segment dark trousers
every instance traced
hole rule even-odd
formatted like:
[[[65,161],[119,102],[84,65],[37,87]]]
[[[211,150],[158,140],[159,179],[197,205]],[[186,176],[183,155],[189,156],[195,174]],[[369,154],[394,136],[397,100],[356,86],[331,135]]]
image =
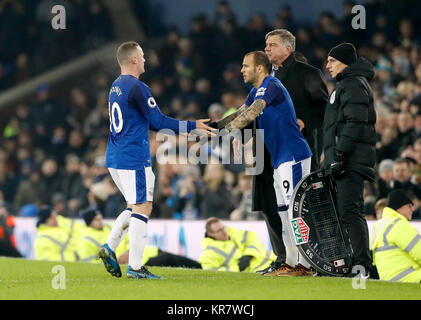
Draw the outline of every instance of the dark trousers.
[[[200,269],[202,268],[200,263],[194,260],[181,256],[173,254],[163,251],[159,250],[159,252],[157,256],[149,259],[146,263],[147,266],[151,266],[172,267],[176,267],[193,268]]]
[[[6,239],[1,239],[0,237],[0,256],[11,257],[22,257],[22,256],[18,250],[11,244],[11,242]]]
[[[265,145],[264,148],[264,169],[261,174],[253,176],[253,196],[252,211],[261,211],[265,220],[274,254],[277,256],[276,263],[283,264],[286,260],[286,249],[283,241],[282,232],[282,221],[278,213],[276,195],[274,186],[273,172],[274,172],[271,159],[270,154]],[[255,137],[253,144],[253,156],[256,157],[256,143],[265,144],[260,135],[256,135],[256,119],[253,123],[253,137]]]
[[[356,172],[347,170],[340,179],[335,179],[337,190],[337,207],[339,216],[349,235],[354,255],[354,265],[361,265],[370,271],[372,264],[372,258],[369,247],[369,236],[368,227],[363,212],[363,197],[364,177]]]
[[[263,215],[265,220],[269,235],[274,254],[277,256],[276,262],[280,264],[285,263],[286,259],[286,251],[282,235],[282,221],[277,211],[273,211],[269,212],[267,211],[263,211]]]

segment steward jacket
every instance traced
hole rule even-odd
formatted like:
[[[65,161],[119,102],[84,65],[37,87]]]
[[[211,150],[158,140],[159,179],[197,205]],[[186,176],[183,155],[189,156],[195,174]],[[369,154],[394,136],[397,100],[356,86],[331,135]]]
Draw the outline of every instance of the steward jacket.
[[[334,162],[335,149],[343,152],[345,156],[344,162],[345,169],[355,171],[361,174],[368,180],[374,181],[375,174],[374,167],[376,158],[375,153],[376,134],[375,129],[376,115],[373,103],[373,94],[369,82],[374,76],[374,68],[368,61],[363,58],[359,58],[356,62],[350,65],[337,75],[336,79],[337,81],[335,89],[330,96],[325,111],[323,130],[324,152],[324,167],[327,168]]]
[[[72,262],[77,261],[77,243],[72,237],[66,229],[58,226],[57,227],[49,226],[42,224],[37,228],[38,235],[34,245],[35,253],[35,260],[57,261],[61,261]]]
[[[61,227],[67,230],[70,235],[76,239],[79,239],[84,233],[85,228],[87,228],[84,223],[79,222],[74,219],[64,217],[61,215],[57,215],[57,220],[59,227]]]
[[[232,227],[227,227],[227,232],[229,236],[229,240],[225,241],[220,241],[206,236],[201,242],[201,246],[203,250],[201,255],[199,261],[203,269],[207,270],[230,271],[240,271],[238,264],[241,257],[247,255],[253,256],[249,266],[243,272],[253,272],[266,267],[276,258],[272,251],[265,250],[263,244],[260,242],[256,233],[252,231],[239,230]]]
[[[376,222],[373,226],[370,241],[370,249],[373,250],[373,264],[376,265],[380,279],[403,282],[414,282],[419,283],[421,279],[421,237],[416,228],[408,222],[405,217],[393,209],[386,207],[383,212],[382,219]]]
[[[111,226],[105,225],[101,230],[90,227],[86,227],[83,233],[78,242],[78,248],[77,250],[79,258],[81,262],[97,263],[101,263],[98,254],[99,249],[107,240],[111,230]]]

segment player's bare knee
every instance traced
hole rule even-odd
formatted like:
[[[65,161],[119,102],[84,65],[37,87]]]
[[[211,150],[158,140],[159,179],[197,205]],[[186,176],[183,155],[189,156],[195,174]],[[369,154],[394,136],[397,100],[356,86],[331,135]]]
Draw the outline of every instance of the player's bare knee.
[[[152,202],[148,201],[140,204],[132,204],[132,211],[137,213],[141,213],[148,216],[149,217],[151,213],[152,209]]]

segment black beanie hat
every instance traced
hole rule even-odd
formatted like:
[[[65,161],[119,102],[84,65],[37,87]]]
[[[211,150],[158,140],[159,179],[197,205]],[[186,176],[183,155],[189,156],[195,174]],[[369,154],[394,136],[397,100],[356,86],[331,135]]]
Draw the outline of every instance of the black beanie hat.
[[[50,207],[48,206],[43,206],[39,209],[38,216],[38,220],[36,226],[39,227],[39,225],[44,224],[50,217],[52,213],[52,211]]]
[[[87,226],[91,226],[90,225],[92,221],[99,212],[97,210],[93,209],[87,209],[82,212],[81,215],[85,222]]]
[[[337,46],[332,48],[329,53],[328,56],[330,56],[334,58],[347,65],[349,65],[356,62],[357,58],[356,49],[353,44],[349,43],[342,43]]]
[[[397,189],[395,190],[394,190],[389,194],[387,202],[387,206],[393,209],[393,210],[397,210],[403,206],[407,204],[412,204],[413,206],[413,203],[403,190]]]

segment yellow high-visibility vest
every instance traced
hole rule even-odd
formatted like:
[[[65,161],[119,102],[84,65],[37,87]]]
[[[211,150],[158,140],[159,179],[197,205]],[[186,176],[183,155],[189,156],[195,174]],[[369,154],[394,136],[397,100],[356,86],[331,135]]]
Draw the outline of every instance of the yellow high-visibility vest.
[[[84,262],[93,263],[102,263],[98,255],[99,248],[107,241],[109,235],[111,230],[111,226],[105,225],[101,230],[90,227],[86,227],[82,235],[79,240],[78,245],[78,250],[77,250],[79,257],[80,261]]]
[[[382,219],[378,221],[373,225],[370,239],[370,248],[373,252],[373,263],[377,268],[381,280],[386,280],[402,282],[415,282],[417,283],[421,281],[421,237],[416,228],[410,224],[405,217],[393,209],[386,207],[383,212]]]
[[[232,227],[227,227],[227,232],[229,236],[229,240],[225,241],[221,241],[206,237],[201,241],[201,246],[203,250],[201,255],[199,261],[203,269],[207,270],[230,271],[240,271],[238,265],[239,260],[242,256],[247,255],[253,256],[249,266],[243,272],[254,272],[258,270],[266,268],[276,257],[272,251],[267,251],[259,240],[257,234],[252,231],[239,230]]]
[[[58,261],[63,261],[72,262],[77,261],[77,254],[76,252],[77,248],[75,240],[72,238],[67,229],[59,227],[48,226],[42,223],[37,229],[38,234],[34,246],[35,253],[35,257],[37,260]]]

